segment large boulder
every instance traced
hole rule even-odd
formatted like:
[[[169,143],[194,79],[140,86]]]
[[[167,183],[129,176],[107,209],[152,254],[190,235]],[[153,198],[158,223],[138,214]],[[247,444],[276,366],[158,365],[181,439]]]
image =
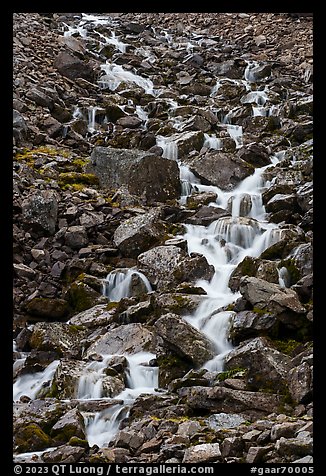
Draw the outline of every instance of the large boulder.
[[[30,315],[41,318],[47,320],[64,320],[68,316],[70,309],[68,302],[62,299],[56,299],[36,297],[29,300],[26,304],[26,310]]]
[[[36,399],[31,401],[27,404],[19,404],[15,406],[13,415],[14,419],[13,424],[13,431],[15,451],[24,452],[44,449],[54,444],[49,434],[52,427],[63,415],[68,409],[66,404],[55,399],[49,398],[45,400]]]
[[[36,231],[52,235],[54,234],[58,215],[58,205],[57,194],[52,190],[46,190],[42,191],[37,191],[22,201],[22,213],[25,223]]]
[[[116,230],[114,234],[114,243],[119,249],[123,255],[131,257],[136,257],[141,253],[147,250],[161,241],[165,235],[164,226],[163,222],[159,218],[159,212],[153,208],[147,213],[130,218],[121,223]]]
[[[45,452],[42,457],[43,461],[50,464],[57,463],[75,463],[79,461],[84,455],[86,451],[84,447],[67,445],[60,446],[56,449],[49,451]]]
[[[76,437],[85,440],[85,426],[83,417],[79,411],[75,408],[74,408],[61,417],[55,424],[52,428],[51,432],[51,436],[55,438],[55,442],[66,443],[69,441],[71,437]]]
[[[94,342],[88,349],[86,353],[87,358],[93,354],[107,355],[118,354],[132,354],[145,351],[150,352],[155,352],[155,336],[150,330],[141,324],[137,323],[133,323],[131,324],[123,325],[106,333]]]
[[[266,148],[262,144],[252,143],[240,149],[237,154],[239,158],[256,167],[260,167],[268,165],[272,162],[271,161]]]
[[[84,372],[86,367],[86,362],[82,361],[76,360],[61,359],[53,378],[51,387],[49,391],[48,396],[49,396],[61,399],[66,399],[77,398],[79,381],[81,376]]]
[[[243,342],[241,345],[233,350],[226,356],[225,363],[226,370],[237,368],[248,368],[246,376],[249,387],[253,390],[264,390],[276,392],[279,391],[284,392],[287,388],[287,376],[292,366],[290,358],[284,354],[275,349],[265,337],[258,337],[252,340]]]
[[[64,323],[54,322],[39,322],[34,325],[33,330],[29,338],[29,346],[33,349],[45,351],[54,351],[60,356],[77,357],[81,351],[80,341],[86,337],[85,329]]]
[[[271,282],[277,284],[279,283],[279,273],[276,262],[267,260],[263,260],[258,258],[254,258],[250,256],[246,256],[238,265],[231,274],[229,281],[229,286],[232,291],[239,291],[240,281],[243,276],[247,276],[260,278],[266,281]]]
[[[278,321],[275,315],[273,315],[268,312],[241,311],[232,315],[229,333],[229,337],[236,346],[240,342],[251,337],[267,335],[272,335],[276,333],[278,328]]]
[[[291,370],[288,375],[288,384],[290,393],[292,398],[296,403],[301,404],[299,403],[307,404],[312,399],[313,387],[313,372],[312,367],[306,362],[302,362],[301,364]]]
[[[251,304],[254,309],[257,308],[261,310],[269,312],[277,316],[278,319],[289,328],[298,329],[304,324],[306,320],[305,316],[307,311],[301,303],[297,294],[294,290],[282,288],[278,284],[271,283],[259,278],[244,276],[246,277],[241,278],[239,290],[243,297]]]
[[[196,329],[177,315],[169,313],[158,319],[155,323],[155,327],[158,333],[164,340],[169,348],[177,353],[181,356],[192,361],[194,365],[199,366],[214,357],[214,351],[212,343],[201,333]]]
[[[199,209],[195,214],[185,220],[185,223],[189,224],[206,226],[219,219],[220,218],[230,216],[229,212],[224,209],[217,207],[202,205]],[[200,199],[202,194],[194,195],[187,198],[187,204],[189,208],[195,207],[197,202],[196,198]],[[209,202],[216,201],[210,198]]]
[[[159,290],[174,288],[178,284],[184,282],[194,282],[200,279],[210,280],[213,276],[214,272],[213,266],[209,265],[205,257],[198,254],[193,254],[190,256],[184,251],[176,246],[172,245],[170,246],[158,246],[138,256],[138,267],[147,277],[151,283]]]
[[[301,244],[294,249],[291,254],[291,258],[293,256],[294,265],[296,266],[299,271],[301,276],[305,276],[313,272],[313,247],[311,243],[307,243],[305,244]]]
[[[223,190],[230,191],[240,182],[254,172],[254,167],[233,154],[214,150],[210,150],[204,154],[191,158],[186,159],[185,162],[193,173],[201,180],[203,184],[217,186]]]
[[[265,207],[268,213],[272,212],[273,213],[278,212],[282,210],[289,210],[293,213],[295,213],[299,211],[296,194],[291,193],[293,194],[277,194],[272,197],[268,202]]]
[[[281,397],[275,394],[260,392],[256,392],[236,390],[220,386],[210,387],[194,386],[196,387],[184,387],[177,390],[178,395],[184,398],[189,407],[198,410],[209,410],[215,413],[223,412],[226,413],[240,413],[244,415],[259,418],[274,412],[278,413],[281,401]]]
[[[100,304],[81,312],[77,314],[70,319],[70,325],[84,326],[88,328],[94,328],[107,325],[111,323],[113,319],[115,312],[115,308],[108,310],[107,304]]]
[[[204,135],[202,131],[191,131],[187,132],[178,133],[168,137],[168,142],[175,143],[177,147],[178,155],[179,159],[187,156],[191,152],[195,150],[200,151],[203,146],[204,142]]]
[[[221,457],[221,453],[219,443],[212,443],[208,444],[201,444],[190,447],[186,449],[182,463],[200,463],[217,462]]]
[[[78,78],[82,78],[92,82],[94,79],[95,74],[94,65],[85,61],[80,59],[76,56],[67,51],[61,51],[57,56],[54,61],[54,67],[58,70],[60,74],[70,79],[74,80]]]
[[[91,155],[91,164],[87,166],[88,171],[98,176],[99,180],[100,186],[104,188],[116,189],[122,186],[126,186],[131,194],[142,196],[148,201],[159,201],[163,202],[168,199],[179,198],[181,191],[181,185],[179,175],[179,169],[176,162],[162,157],[130,149],[122,149],[99,147],[95,147]]]

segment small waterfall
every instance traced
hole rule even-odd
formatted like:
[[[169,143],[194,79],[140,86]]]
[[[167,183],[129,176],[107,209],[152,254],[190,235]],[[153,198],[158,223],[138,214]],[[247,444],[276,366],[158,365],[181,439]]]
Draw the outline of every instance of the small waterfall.
[[[46,383],[52,380],[57,367],[59,363],[59,360],[55,360],[42,371],[32,374],[28,374],[20,376],[14,384],[13,389],[13,400],[18,401],[21,396],[25,395],[32,399],[36,397],[38,393],[44,385]]]
[[[140,352],[132,355],[125,355],[128,362],[128,367],[126,370],[126,377],[127,387],[115,398],[118,400],[123,400],[124,404],[118,404],[95,414],[84,413],[84,418],[86,429],[87,438],[90,446],[95,444],[101,447],[105,446],[114,438],[118,431],[121,421],[128,416],[130,407],[140,394],[150,394],[155,393],[155,389],[158,388],[158,367],[153,367],[148,364],[157,357],[153,354],[148,352]],[[105,356],[106,363],[110,356]],[[84,377],[85,376],[81,376],[80,383]],[[80,388],[84,383],[80,384]]]
[[[101,447],[107,446],[110,441],[113,440],[119,429],[120,424],[128,415],[128,408],[124,405],[118,404],[95,414],[88,414],[84,413],[84,419],[86,430],[87,438],[90,448],[94,445]]]
[[[242,147],[243,145],[243,131],[242,126],[229,124],[227,126],[227,131],[231,138],[235,141],[236,147],[237,149]]]
[[[268,96],[265,89],[262,91],[251,91],[241,98],[240,103],[245,104],[256,103],[257,106],[264,106],[267,100],[268,100]]]
[[[186,202],[187,197],[191,195],[194,190],[196,190],[196,184],[200,183],[199,179],[190,171],[189,167],[180,163],[179,164],[180,175],[181,185],[181,195],[179,203],[181,204],[185,204]]]
[[[105,44],[110,44],[114,46],[116,48],[122,53],[125,53],[127,48],[128,44],[124,43],[117,38],[114,31],[111,31],[111,37],[108,37],[97,31],[96,33],[102,38],[104,39]]]
[[[107,297],[111,301],[117,302],[126,297],[130,297],[132,294],[132,280],[133,276],[138,276],[145,288],[148,293],[152,291],[152,288],[149,281],[144,274],[134,269],[129,269],[126,271],[119,271],[115,270],[109,273],[103,283],[103,295]]]
[[[95,106],[90,106],[88,109],[88,130],[90,133],[94,133],[96,130],[96,113],[99,108]]]
[[[255,61],[249,61],[245,70],[244,74],[245,80],[251,83],[257,82],[256,81],[255,70],[259,67],[259,63]]]
[[[251,247],[255,238],[260,231],[259,225],[257,221],[253,219],[247,219],[235,217],[231,218],[227,217],[224,217],[212,223],[209,227],[215,235],[217,240],[221,241],[222,240],[246,249]]]
[[[148,119],[148,114],[141,106],[137,105],[136,106],[136,113],[139,118],[146,123],[146,122]]]
[[[228,339],[230,321],[233,312],[218,310],[236,301],[241,294],[232,292],[228,285],[231,273],[240,262],[247,256],[258,257],[267,248],[282,238],[282,230],[275,224],[266,222],[266,214],[262,199],[262,191],[264,187],[262,175],[267,166],[257,168],[253,174],[245,179],[231,192],[226,192],[216,187],[204,186],[200,184],[195,185],[200,190],[209,190],[217,193],[216,206],[231,209],[232,217],[223,217],[211,223],[208,227],[193,225],[184,225],[186,230],[184,237],[187,241],[188,253],[199,253],[206,257],[208,263],[214,266],[215,272],[211,281],[199,280],[196,284],[205,290],[206,295],[193,314],[184,317],[184,319],[204,334],[211,341],[215,348],[216,356],[204,364],[203,368],[213,371],[222,371],[225,356],[232,350],[232,346]],[[274,165],[282,158],[282,154],[271,159]],[[187,175],[187,170],[183,169],[183,176]]]
[[[101,65],[101,70],[106,73],[102,76],[101,76],[98,82],[100,87],[104,89],[108,88],[113,91],[123,82],[129,83],[133,83],[141,88],[148,94],[154,95],[154,87],[153,83],[150,79],[146,79],[138,75],[124,69],[121,65],[117,65],[113,63],[108,63]]]
[[[85,400],[86,399],[98,399],[103,396],[103,392],[102,381],[105,376],[104,372],[107,366],[107,363],[111,355],[102,356],[102,361],[93,361],[88,364],[85,372],[81,377],[78,384],[77,397],[79,399]]]
[[[203,147],[208,147],[206,148],[220,150],[222,149],[222,143],[221,139],[216,137],[217,136],[210,135],[206,133],[204,135],[205,139],[204,142]]]
[[[279,280],[279,284],[282,288],[286,288],[290,287],[290,276],[287,268],[283,266],[279,269],[278,270]]]
[[[163,154],[161,155],[165,158],[172,160],[177,160],[178,158],[178,147],[177,143],[173,138],[161,136],[157,136],[157,142],[156,140],[157,145],[163,149]]]

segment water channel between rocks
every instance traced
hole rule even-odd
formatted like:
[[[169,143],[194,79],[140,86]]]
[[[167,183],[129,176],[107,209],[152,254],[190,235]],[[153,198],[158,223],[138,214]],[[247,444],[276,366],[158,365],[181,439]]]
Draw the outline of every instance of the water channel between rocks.
[[[271,164],[255,169],[254,173],[246,178],[230,191],[225,191],[216,186],[204,185],[178,157],[178,133],[171,136],[157,135],[156,145],[163,148],[163,157],[178,161],[182,190],[179,202],[182,207],[193,192],[211,192],[217,194],[217,199],[208,205],[229,210],[230,215],[218,219],[207,226],[184,224],[185,233],[176,237],[186,239],[188,254],[197,253],[203,255],[214,268],[214,275],[210,281],[200,280],[195,284],[206,292],[196,310],[182,318],[208,338],[214,350],[214,357],[202,365],[205,370],[216,372],[222,371],[225,357],[233,348],[228,337],[231,317],[235,313],[226,309],[241,296],[239,292],[233,292],[229,287],[230,274],[246,256],[259,257],[264,250],[282,238],[282,231],[277,224],[268,222],[261,194],[267,188],[262,176],[266,168],[277,164],[282,153],[271,156]],[[112,401],[112,405],[100,411],[82,411],[89,445],[107,446],[117,433],[121,423],[128,415],[131,407],[140,394],[163,393],[158,387],[158,368],[155,354],[150,352],[139,352],[134,354],[98,355],[96,360],[88,360],[84,371],[78,382],[77,401]],[[150,80],[109,61],[101,66],[102,72],[98,85],[114,92],[122,82],[133,84],[157,98],[161,92]],[[112,271],[103,283],[103,294],[111,301],[119,302],[123,298],[130,296],[131,279],[136,276],[142,283],[147,293],[152,291],[151,284],[145,275],[136,268]],[[252,116],[267,116],[272,113],[268,104],[268,88],[256,91],[255,74],[258,63],[248,62],[243,79],[234,82],[246,87],[240,103],[252,105]],[[18,401],[23,394],[34,400],[44,383],[52,379],[59,362],[54,360],[44,371],[19,377],[14,385],[14,400]],[[116,356],[126,359],[125,378],[125,389],[113,398],[106,398],[103,388],[108,361]],[[236,150],[243,146],[243,131],[241,126],[233,123],[232,110],[221,119],[219,126],[234,141]],[[125,54],[129,45],[116,35],[112,28],[111,36],[105,36],[99,31],[98,38],[105,45],[110,45]],[[99,25],[103,20],[91,15],[84,15],[83,20],[80,24],[65,31],[65,36],[76,34],[85,38],[87,34],[85,27],[87,21]],[[93,106],[83,113],[76,107],[75,117],[87,116],[89,134],[97,133],[97,106]],[[221,151],[223,139],[217,135],[205,133],[204,147]],[[169,119],[175,123],[176,129],[183,133],[183,120],[172,115],[177,105],[172,100],[169,110]],[[140,106],[136,106],[136,115],[146,123],[149,114]],[[286,268],[281,268],[279,283],[285,287],[287,282]],[[216,95],[224,80],[217,82],[210,96]],[[25,358],[23,354],[15,366],[22,365]],[[185,47],[191,52],[195,39]]]

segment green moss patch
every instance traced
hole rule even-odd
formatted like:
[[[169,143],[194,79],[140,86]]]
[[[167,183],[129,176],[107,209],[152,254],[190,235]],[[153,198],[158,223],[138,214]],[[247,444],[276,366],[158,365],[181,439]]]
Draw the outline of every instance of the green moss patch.
[[[227,371],[222,372],[217,375],[217,379],[220,383],[221,382],[229,378],[239,377],[243,377],[247,370],[248,369],[238,367]]]
[[[17,451],[22,452],[32,451],[37,450],[41,450],[51,446],[52,441],[50,437],[35,423],[31,423],[26,426],[19,429],[19,433],[15,435],[15,442],[17,447]]]
[[[76,189],[80,189],[86,186],[91,186],[98,185],[99,181],[98,177],[96,175],[92,174],[76,172],[62,172],[59,175],[58,185],[63,189],[67,189],[69,185]]]

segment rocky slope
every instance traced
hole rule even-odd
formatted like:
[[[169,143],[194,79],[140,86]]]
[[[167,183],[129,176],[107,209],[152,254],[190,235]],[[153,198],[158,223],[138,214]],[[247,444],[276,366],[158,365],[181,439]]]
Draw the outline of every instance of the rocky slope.
[[[312,181],[312,19],[308,16],[281,14],[54,14],[14,13],[13,190],[14,240],[14,458],[47,462],[188,462],[279,463],[312,461],[312,323],[313,316],[312,265],[313,186]],[[206,363],[218,353],[209,336],[193,326],[185,316],[194,315],[216,273],[212,262],[200,253],[190,252],[189,230],[215,228],[215,242],[230,248],[230,263],[235,263],[228,284],[235,297],[228,304],[215,307],[207,319],[220,312],[228,318],[224,370],[208,368]],[[235,250],[250,248],[246,240],[262,233],[260,220],[253,217],[253,195],[242,194],[235,222],[232,192],[261,169],[260,197],[265,208],[264,220],[277,228],[273,240],[265,243],[258,255],[246,253],[239,262],[231,259]],[[134,394],[128,406],[121,403],[136,377],[139,363],[151,382],[144,394]],[[97,417],[121,424],[100,439],[90,431]],[[100,381],[100,393],[93,392]]]

